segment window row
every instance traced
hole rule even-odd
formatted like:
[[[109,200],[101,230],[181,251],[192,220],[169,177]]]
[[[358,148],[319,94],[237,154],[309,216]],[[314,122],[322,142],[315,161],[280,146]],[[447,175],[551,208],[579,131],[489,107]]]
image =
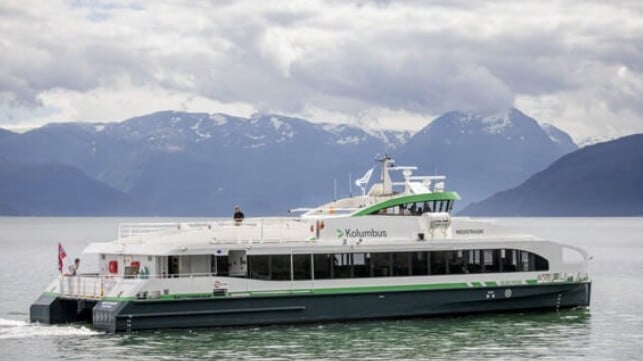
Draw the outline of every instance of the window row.
[[[417,216],[426,213],[448,212],[450,213],[454,205],[454,201],[450,200],[432,200],[434,201],[429,201],[410,203],[391,207],[375,211],[370,214],[377,215],[410,215]]]
[[[548,261],[542,257],[530,252],[512,249],[491,249],[489,250],[470,250],[415,252],[373,253],[354,253],[287,255],[252,255],[247,257],[247,276],[252,279],[273,280],[301,280],[326,279],[439,275],[477,273],[543,271],[549,268]]]

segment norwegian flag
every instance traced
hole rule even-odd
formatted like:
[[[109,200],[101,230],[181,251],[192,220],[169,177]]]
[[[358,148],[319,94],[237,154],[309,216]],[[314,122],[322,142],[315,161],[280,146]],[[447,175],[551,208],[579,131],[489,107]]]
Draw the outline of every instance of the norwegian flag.
[[[61,244],[62,243],[58,243],[58,268],[60,273],[62,273],[63,267],[64,259],[66,256],[66,254]]]

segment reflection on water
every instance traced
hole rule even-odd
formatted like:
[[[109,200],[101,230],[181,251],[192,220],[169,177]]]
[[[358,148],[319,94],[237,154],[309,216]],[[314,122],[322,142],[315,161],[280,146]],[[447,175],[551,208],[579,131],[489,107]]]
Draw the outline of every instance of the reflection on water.
[[[147,332],[77,339],[64,345],[65,349],[72,354],[90,356],[87,352],[88,343],[93,348],[102,350],[100,356],[104,358],[118,358],[122,356],[133,359],[148,357],[159,359],[257,359],[265,360],[294,359],[352,359],[375,360],[436,358],[443,359],[476,359],[480,358],[509,359],[551,357],[563,355],[574,358],[581,358],[591,351],[590,342],[590,314],[586,309],[555,312],[524,313],[387,321],[381,321],[245,328],[229,328]]]

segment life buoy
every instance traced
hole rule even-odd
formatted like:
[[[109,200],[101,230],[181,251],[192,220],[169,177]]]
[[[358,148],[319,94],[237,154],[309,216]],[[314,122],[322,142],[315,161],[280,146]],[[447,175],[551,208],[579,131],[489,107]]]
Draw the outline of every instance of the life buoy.
[[[108,272],[113,274],[118,273],[118,262],[115,260],[110,260],[108,264],[108,270],[110,271]]]

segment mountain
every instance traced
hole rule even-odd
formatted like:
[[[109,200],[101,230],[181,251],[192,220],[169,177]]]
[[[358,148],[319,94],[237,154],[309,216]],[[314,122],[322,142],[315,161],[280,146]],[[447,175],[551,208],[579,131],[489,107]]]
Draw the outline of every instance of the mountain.
[[[368,132],[377,138],[381,139],[387,151],[391,152],[403,147],[414,134],[409,131],[380,130]]]
[[[0,139],[5,139],[16,135],[16,134],[8,130],[1,128],[0,129]]]
[[[217,114],[164,111],[133,118],[117,123],[55,123],[21,134],[0,134],[0,154],[16,165],[33,167],[49,164],[64,164],[79,170],[88,177],[135,200],[137,215],[180,216],[228,215],[235,204],[241,205],[248,216],[285,214],[288,208],[314,206],[348,194],[351,178],[356,179],[372,166],[375,154],[390,154],[401,164],[419,166],[422,173],[435,172],[447,175],[447,188],[461,192],[466,202],[485,197],[519,183],[535,172],[544,168],[573,145],[562,131],[546,133],[535,121],[515,109],[493,117],[455,112],[448,113],[432,122],[419,133],[365,130],[353,126],[313,123],[302,119],[271,114],[255,114],[248,118]],[[93,197],[86,197],[87,204],[97,204]]]
[[[546,133],[550,139],[557,147],[562,154],[566,154],[576,150],[578,147],[567,133],[556,127],[550,124],[546,123],[539,124]]]
[[[448,189],[458,190],[463,199],[463,204],[482,199],[496,192],[519,184],[536,172],[541,170],[575,147],[568,135],[557,129],[549,127],[549,134],[533,119],[516,109],[512,109],[503,113],[485,116],[476,114],[453,111],[440,116],[420,131],[404,145],[397,156],[398,163],[413,164],[432,173],[447,176],[446,185]]]
[[[79,170],[73,167],[56,164],[46,164],[34,166],[18,165],[0,157],[0,214],[9,215],[34,216],[55,215],[65,216],[78,215],[95,215],[128,214],[136,212],[136,208],[130,197],[121,192],[110,188],[86,176]]]
[[[88,175],[137,199],[147,215],[220,215],[229,213],[232,206],[237,203],[247,206],[249,215],[283,213],[290,207],[311,206],[327,201],[333,197],[334,180],[337,180],[339,194],[348,193],[348,174],[352,172],[361,173],[369,167],[376,152],[382,153],[399,146],[401,137],[396,132],[388,132],[386,139],[357,128],[343,125],[315,124],[301,119],[268,114],[256,114],[248,119],[221,114],[189,113],[164,111],[130,119],[120,123],[101,124],[79,123],[50,124],[5,141],[0,140],[0,153],[19,164],[63,163],[79,168]]]
[[[482,216],[643,216],[643,140],[643,133],[585,147],[563,157],[541,172],[531,177],[518,187],[498,193],[483,201],[469,206],[460,213],[463,215]]]

